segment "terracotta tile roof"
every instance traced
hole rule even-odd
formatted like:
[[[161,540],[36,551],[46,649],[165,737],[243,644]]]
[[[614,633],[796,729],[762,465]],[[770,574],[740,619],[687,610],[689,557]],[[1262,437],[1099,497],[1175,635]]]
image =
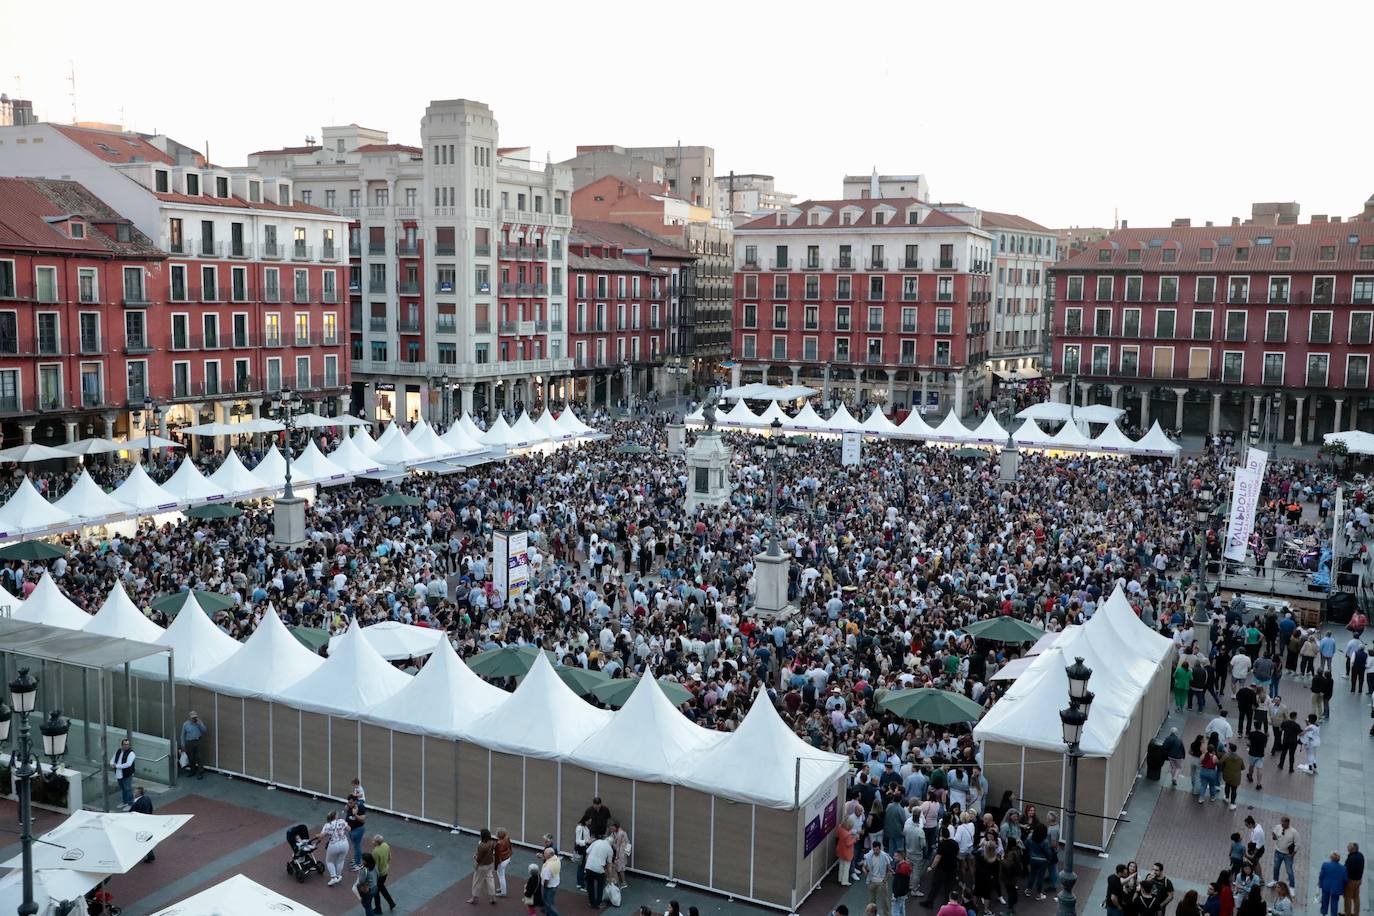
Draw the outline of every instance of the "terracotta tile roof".
[[[1007,229],[1030,232],[1049,233],[1054,231],[1019,215],[983,210],[982,215],[982,224],[984,228],[990,228]]]
[[[256,156],[299,155],[307,155],[312,154],[321,150],[323,146],[317,145],[306,145],[308,146],[285,147],[277,149],[266,150],[262,150],[249,154]]]
[[[129,223],[130,240],[124,243],[104,233],[104,227],[95,224],[128,222],[82,185],[71,181],[23,178],[0,178],[0,248],[37,248],[98,256],[113,254],[122,256],[165,257],[149,239]],[[84,238],[74,239],[58,221],[65,217],[80,217],[89,224]]]
[[[621,257],[606,257],[582,255],[569,252],[568,257],[568,265],[570,270],[580,270],[650,274],[662,274],[664,271],[648,267],[640,263]]]
[[[139,135],[131,132],[120,132],[60,125],[52,125],[60,132],[89,152],[107,162],[116,163],[127,163],[139,161],[157,162],[169,165],[177,165],[174,159]]]
[[[576,220],[574,226],[574,232],[586,240],[613,245],[623,249],[635,249],[650,248],[653,256],[674,259],[695,260],[697,256],[675,245],[661,237],[629,224],[588,220]]]
[[[423,152],[419,147],[401,144],[364,144],[356,148],[355,152],[364,153],[403,152],[411,154],[415,156],[421,156]]]
[[[514,146],[512,147],[498,147],[497,150],[498,156],[503,156],[523,149],[527,149],[527,147],[519,146]]]
[[[1353,271],[1374,272],[1374,259],[1359,259],[1360,247],[1374,246],[1374,221],[1285,225],[1256,225],[1203,227],[1131,228],[1117,231],[1101,241],[1090,244],[1084,250],[1055,265],[1056,271],[1132,271],[1162,273],[1287,273]],[[1334,247],[1334,259],[1321,259],[1321,247]],[[1166,249],[1177,250],[1176,261],[1164,262],[1163,253]],[[1291,259],[1281,261],[1278,256],[1281,247],[1291,247]],[[1205,248],[1214,251],[1211,261],[1202,261],[1198,253]],[[1248,248],[1248,259],[1239,262],[1235,256],[1238,248]],[[1110,261],[1099,261],[1099,250],[1111,251]],[[1139,251],[1139,261],[1130,261],[1130,251]]]
[[[906,209],[916,204],[931,206],[915,198],[875,198],[828,200],[809,200],[793,204],[792,208],[801,214],[792,225],[778,225],[776,214],[770,214],[737,227],[735,231],[758,229],[784,229],[802,231],[820,228],[830,229],[867,228],[880,227],[873,219],[874,211],[884,207],[897,211],[897,215],[883,223],[881,227],[908,226],[905,216]],[[918,226],[973,228],[969,223],[950,214],[932,208],[920,222]],[[808,212],[819,207],[831,211],[816,223],[809,222]],[[845,209],[862,211],[847,224],[842,222],[842,213]]]
[[[193,196],[172,192],[152,192],[156,198],[165,202],[204,206],[218,206],[242,209],[301,213],[334,216],[338,215],[335,211],[299,202],[288,205],[282,205],[266,201],[250,202],[240,197],[232,196],[225,198],[206,196]]]

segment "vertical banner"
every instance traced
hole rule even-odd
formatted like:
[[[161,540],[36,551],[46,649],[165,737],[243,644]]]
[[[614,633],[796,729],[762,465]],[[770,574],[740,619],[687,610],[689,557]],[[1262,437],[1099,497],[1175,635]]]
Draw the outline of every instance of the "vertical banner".
[[[493,552],[493,586],[507,604],[522,596],[528,582],[530,569],[528,550],[528,532],[499,530],[494,533]]]
[[[1249,537],[1253,529],[1261,482],[1261,477],[1253,471],[1237,467],[1234,471],[1234,479],[1231,500],[1231,508],[1223,556],[1227,559],[1235,561],[1243,560],[1247,550]]]
[[[838,810],[838,791],[832,786],[829,791],[806,806],[806,820],[804,830],[804,856],[809,856],[837,826]]]
[[[862,434],[857,432],[844,432],[842,436],[842,465],[846,466],[857,465],[861,463]]]
[[[1263,481],[1266,471],[1268,458],[1268,454],[1265,450],[1252,447],[1249,447],[1247,451],[1245,470],[1253,472]]]

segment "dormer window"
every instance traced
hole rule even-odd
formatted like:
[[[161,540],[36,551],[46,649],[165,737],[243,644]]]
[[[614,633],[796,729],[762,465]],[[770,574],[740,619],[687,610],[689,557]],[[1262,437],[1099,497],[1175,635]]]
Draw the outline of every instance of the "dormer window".
[[[1112,256],[1112,252],[1110,248],[1103,248],[1098,251],[1098,257],[1097,259],[1099,263],[1107,263],[1111,261]]]
[[[1249,246],[1237,246],[1234,250],[1234,260],[1237,262],[1247,262],[1249,258]]]
[[[82,239],[86,238],[86,228],[83,222],[72,220],[69,225],[69,234],[72,239]]]
[[[873,219],[874,225],[880,226],[885,224],[887,215],[885,211],[875,211],[873,214]]]
[[[1215,249],[1212,247],[1204,247],[1199,249],[1198,256],[1200,262],[1209,263],[1214,261],[1215,253]]]
[[[118,223],[115,227],[115,236],[117,241],[126,243],[131,241],[131,228],[129,224],[125,223]]]
[[[1292,261],[1292,247],[1287,245],[1280,245],[1275,247],[1275,260],[1280,261]]]
[[[167,170],[155,170],[155,191],[161,193],[165,193],[169,191],[169,174]]]
[[[1162,250],[1162,261],[1165,263],[1173,263],[1177,262],[1178,256],[1178,248],[1167,247]]]
[[[907,225],[917,225],[919,222],[919,211],[913,210],[907,212]]]
[[[842,214],[842,225],[852,225],[853,219],[853,214],[847,211]]]
[[[254,180],[248,182],[248,191],[249,201],[253,203],[261,203],[261,182]]]
[[[1319,246],[1319,260],[1324,261],[1334,261],[1336,258],[1336,246],[1333,244]]]
[[[200,176],[196,173],[189,172],[185,174],[186,192],[187,196],[200,196]]]
[[[229,178],[225,176],[216,176],[216,196],[220,198],[228,198],[230,194]]]
[[[1130,249],[1127,253],[1128,263],[1139,263],[1141,260],[1141,253],[1140,249]]]
[[[291,203],[291,188],[289,184],[283,183],[278,185],[278,204],[282,206],[289,206]]]

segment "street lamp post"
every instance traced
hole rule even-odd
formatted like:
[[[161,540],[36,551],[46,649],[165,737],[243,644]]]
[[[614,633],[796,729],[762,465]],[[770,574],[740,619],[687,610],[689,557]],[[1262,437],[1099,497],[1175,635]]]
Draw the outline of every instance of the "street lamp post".
[[[1210,594],[1207,587],[1207,533],[1213,506],[1213,491],[1210,484],[1204,484],[1199,492],[1196,505],[1196,520],[1198,527],[1198,538],[1196,552],[1198,578],[1195,593],[1194,635],[1204,653],[1210,647]]]
[[[1083,662],[1082,657],[1077,657],[1074,663],[1066,668],[1069,684],[1069,706],[1059,711],[1070,764],[1068,802],[1065,812],[1065,868],[1060,877],[1062,889],[1058,899],[1058,916],[1075,916],[1077,900],[1072,891],[1078,879],[1073,869],[1077,810],[1076,805],[1079,760],[1083,756],[1080,743],[1094,695],[1086,689],[1092,671]]]
[[[151,438],[153,434],[153,427],[154,421],[160,421],[163,409],[161,405],[156,405],[150,396],[145,396],[143,403],[145,437],[147,442],[145,450],[145,464],[151,464]]]
[[[300,394],[284,387],[276,395],[269,405],[269,416],[283,424],[285,443],[284,455],[285,465],[284,489],[282,497],[274,501],[274,540],[279,546],[294,547],[305,542],[305,500],[297,497],[294,492],[291,471],[291,434],[296,429],[295,418],[305,409]]]
[[[782,439],[783,426],[780,420],[775,418],[769,426],[770,434],[764,442],[755,445],[754,453],[762,462],[769,477],[768,513],[769,517],[769,534],[766,550],[755,557],[755,611],[763,616],[782,617],[792,612],[788,600],[788,582],[789,558],[781,552],[778,541],[777,500],[779,457],[793,455],[793,446]]]
[[[36,916],[39,910],[33,895],[33,877],[32,847],[34,843],[31,781],[41,773],[41,763],[34,757],[29,719],[34,710],[37,694],[38,680],[30,675],[28,668],[21,668],[16,678],[10,682],[12,708],[0,701],[0,745],[7,743],[13,717],[18,716],[19,728],[10,763],[12,778],[18,794],[22,853],[22,902],[17,911],[20,916]],[[57,760],[64,755],[70,724],[58,711],[53,711],[40,727],[44,755],[49,757],[54,775],[57,771]]]
[[[1015,482],[1018,476],[1020,456],[1012,431],[1016,401],[1014,396],[1008,396],[1001,399],[1005,410],[1007,438],[999,457],[999,477],[1001,482],[1010,484]]]

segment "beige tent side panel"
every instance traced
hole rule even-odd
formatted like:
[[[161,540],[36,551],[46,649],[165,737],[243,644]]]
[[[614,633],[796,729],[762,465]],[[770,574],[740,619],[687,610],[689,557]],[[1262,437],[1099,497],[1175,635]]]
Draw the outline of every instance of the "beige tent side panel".
[[[386,810],[393,810],[392,797],[392,779],[396,772],[393,762],[392,730],[361,722],[359,726],[360,767],[360,777],[364,786],[368,805]],[[418,812],[418,807],[407,813],[414,814]]]
[[[1106,790],[1106,806],[1103,813],[1111,817],[1120,817],[1135,786],[1140,769],[1140,763],[1123,755],[1113,758]],[[1111,821],[1106,824],[1108,843],[1119,826],[1119,821]]]
[[[359,722],[330,716],[329,725],[330,752],[329,757],[329,794],[338,798],[346,798],[352,790],[351,780],[355,778],[361,779],[361,769],[359,755]],[[366,790],[367,784],[363,783]]]
[[[243,748],[243,774],[252,778],[268,782],[273,781],[273,769],[275,758],[275,745],[279,739],[272,706],[264,700],[247,698],[241,699],[221,694],[217,700],[221,709],[226,708],[226,704],[239,703],[242,724],[254,723],[254,730],[250,733],[245,729]],[[292,749],[298,746],[294,729],[284,731]],[[294,720],[294,711],[286,710],[284,714]]]
[[[559,848],[563,850],[572,850],[574,846],[574,837],[576,824],[596,793],[596,774],[584,768],[564,762],[561,767],[562,778],[561,791],[561,815],[560,830],[558,838]],[[632,842],[638,845],[640,839],[632,837]]]
[[[190,687],[177,690],[177,705],[181,707],[179,714],[175,719],[177,732],[179,738],[181,724],[189,717],[189,712],[193,710],[197,712],[208,731],[207,739],[202,740],[200,747],[201,759],[204,766],[213,768],[219,766],[216,748],[215,734],[218,727],[216,716],[214,692],[202,687]]]
[[[525,777],[523,756],[496,752],[491,753],[489,816],[488,822],[477,825],[489,827],[493,833],[499,828],[504,828],[513,835],[519,835],[524,809]]]
[[[268,703],[271,709],[272,735],[272,769],[271,780],[274,784],[291,787],[301,787],[302,753],[303,737],[301,733],[301,714],[296,710],[273,703]]]
[[[803,812],[755,806],[753,830],[754,843],[752,869],[752,898],[791,909],[791,896],[794,886],[800,898],[809,883],[804,875],[798,875],[797,870],[802,861],[803,844],[798,828]],[[833,847],[833,837],[826,842]]]
[[[1066,801],[1066,759],[1064,753],[1032,748],[1022,748],[1011,744],[1009,751],[1020,755],[1020,789],[1016,797],[1020,804],[1032,804],[1037,806],[1039,817],[1043,820],[1046,813],[1051,810],[1063,811]],[[1007,787],[1015,790],[1015,784]],[[1000,799],[999,795],[993,797]]]
[[[704,793],[679,786],[674,786],[674,819],[672,827],[674,848],[673,877],[706,887],[711,887],[712,841],[712,797]]]
[[[1076,841],[1077,845],[1100,849],[1105,848],[1106,841],[1110,834],[1111,823],[1103,820],[1108,769],[1110,765],[1110,758],[1095,758],[1090,757],[1080,759],[1078,768],[1077,801],[1078,812]],[[1067,803],[1067,784],[1064,797]]]
[[[665,877],[669,873],[671,830],[671,787],[665,784],[641,781],[635,781],[634,786],[635,798],[632,824],[621,818],[621,825],[630,835],[633,846],[631,865],[634,869]]]
[[[794,825],[796,836],[795,848],[796,866],[795,884],[799,902],[821,881],[836,861],[835,848],[835,833],[833,829],[822,837],[821,841],[808,857],[805,853],[805,832],[807,821],[806,805],[795,812]],[[836,825],[843,809],[848,781],[847,774],[837,778],[833,791]],[[823,823],[825,818],[825,806],[819,811]],[[758,877],[756,866],[756,882]]]
[[[457,742],[456,762],[457,778],[457,824],[467,830],[479,830],[488,825],[488,797],[490,754],[487,749],[466,741]]]
[[[542,836],[546,833],[557,835],[559,814],[559,766],[557,761],[537,758],[525,758],[524,815],[518,835],[514,830],[511,834],[513,839],[533,845],[542,843]]]
[[[391,808],[399,814],[416,817],[423,817],[422,788],[424,761],[422,757],[422,737],[401,731],[391,731],[391,753],[389,761],[378,761],[375,765],[387,767],[386,781],[391,785]],[[363,748],[365,786],[370,792],[375,779],[367,775],[371,746]]]
[[[299,787],[306,791],[325,795],[329,794],[330,760],[330,717],[322,713],[300,711],[300,740],[301,754]]]
[[[443,824],[452,825],[457,824],[458,804],[458,743],[450,739],[425,737],[423,741],[423,787],[424,795],[423,818]]]
[[[612,819],[626,825],[630,823],[633,815],[633,800],[634,794],[633,781],[627,778],[601,773],[597,773],[597,794],[603,799],[603,803],[609,808]],[[589,796],[585,799],[583,811],[591,801]]]
[[[754,854],[754,804],[734,802],[718,796],[712,799],[714,814],[712,829],[712,887],[734,896],[750,896],[751,860]],[[791,858],[784,858],[780,864],[790,862]]]
[[[217,764],[220,769],[231,773],[247,774],[245,758],[244,702],[241,698],[215,694],[212,698],[215,731],[208,738],[215,747],[217,755]],[[267,743],[265,731],[259,730],[256,737],[265,751]],[[266,756],[264,752],[261,759],[266,763]]]
[[[999,803],[1004,792],[1011,791],[1018,802],[1024,795],[1022,753],[1023,749],[1019,746],[997,741],[989,740],[983,743],[984,773],[989,783],[988,804]]]

